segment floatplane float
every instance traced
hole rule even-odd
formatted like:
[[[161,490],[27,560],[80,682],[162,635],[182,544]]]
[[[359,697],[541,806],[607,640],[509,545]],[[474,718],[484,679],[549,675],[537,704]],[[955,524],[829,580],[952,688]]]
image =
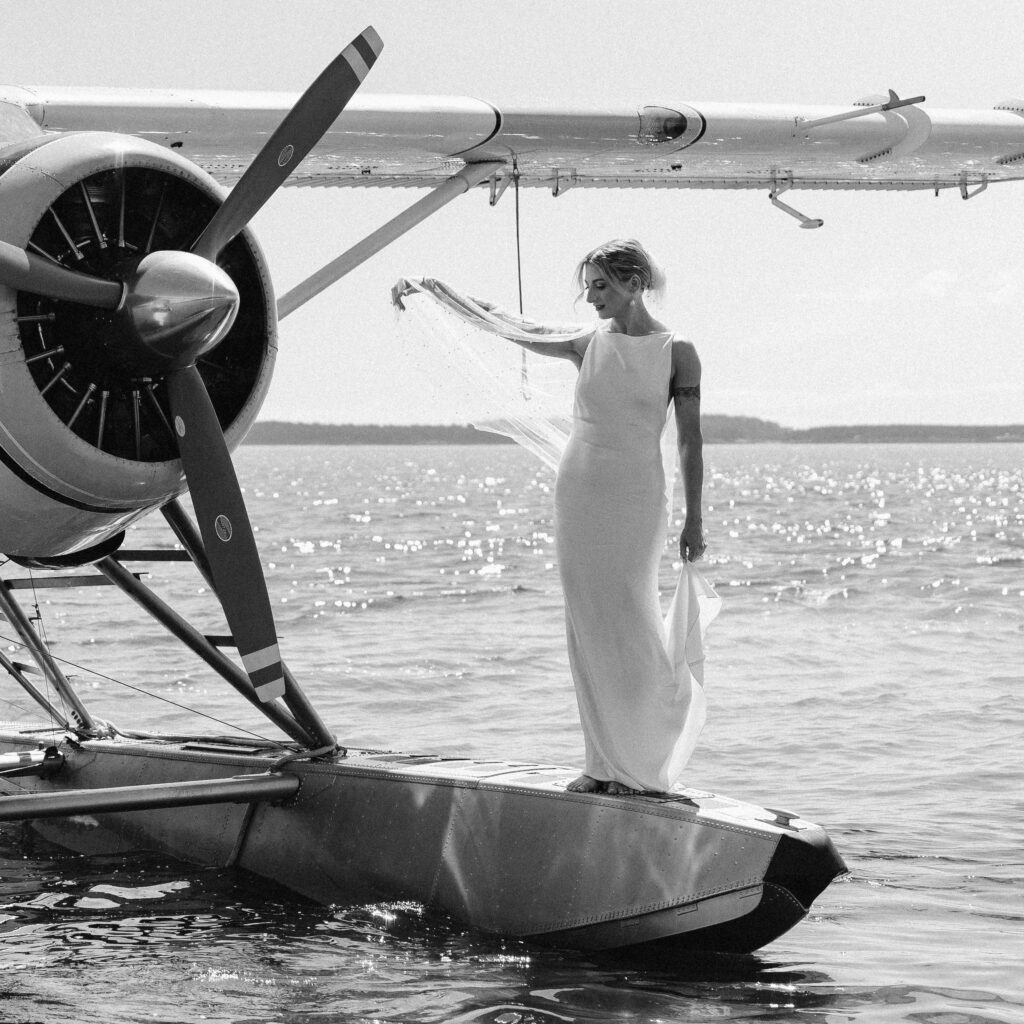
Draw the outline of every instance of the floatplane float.
[[[8,556],[0,581],[0,614],[8,628],[0,669],[39,708],[37,717],[0,727],[0,821],[26,821],[50,839],[83,852],[153,850],[205,865],[237,866],[326,904],[410,899],[487,932],[583,950],[754,950],[791,928],[844,866],[823,829],[795,815],[696,790],[630,797],[568,793],[573,769],[529,763],[446,758],[344,748],[322,720],[282,660],[261,563],[230,456],[255,419],[271,380],[278,321],[457,196],[480,186],[496,204],[509,185],[551,188],[764,188],[772,204],[807,228],[821,225],[778,198],[795,189],[951,189],[970,199],[993,182],[1020,178],[1024,165],[1024,104],[1012,101],[992,111],[932,111],[890,92],[844,108],[676,103],[595,110],[503,109],[466,97],[355,96],[382,46],[371,28],[351,43],[299,99],[270,95],[0,87],[0,549]],[[128,733],[92,716],[19,601],[19,589],[99,584],[118,587],[281,730],[281,741]],[[279,299],[248,221],[286,180],[299,186],[427,188],[428,194]],[[189,624],[127,565],[169,558],[189,559],[220,601],[231,635],[210,638]],[[125,529],[159,509],[177,541],[163,550],[125,550]],[[196,514],[193,520],[179,500],[187,488]]]

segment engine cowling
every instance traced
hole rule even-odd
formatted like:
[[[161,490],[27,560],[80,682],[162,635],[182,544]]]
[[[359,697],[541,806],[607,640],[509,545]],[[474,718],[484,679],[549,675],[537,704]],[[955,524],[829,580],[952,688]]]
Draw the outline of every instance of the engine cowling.
[[[134,521],[186,489],[162,373],[131,342],[125,315],[39,296],[0,285],[0,550],[15,558],[89,561],[116,546],[116,536]],[[222,201],[223,191],[209,175],[169,150],[137,138],[105,133],[81,133],[56,137],[42,136],[0,151],[0,239],[83,273],[113,281],[128,280],[148,252],[188,250]],[[275,301],[265,260],[252,234],[246,229],[221,251],[217,261],[239,290],[238,314],[228,333],[197,363],[230,449],[236,448],[254,421],[269,387],[277,347]]]

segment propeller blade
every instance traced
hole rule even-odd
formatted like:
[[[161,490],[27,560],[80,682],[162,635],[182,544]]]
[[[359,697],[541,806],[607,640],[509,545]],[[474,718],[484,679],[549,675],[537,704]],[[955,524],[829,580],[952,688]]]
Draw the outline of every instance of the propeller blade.
[[[194,365],[172,372],[167,378],[169,400],[181,458],[217,593],[246,671],[260,700],[265,703],[285,694],[284,674],[271,607],[256,545],[239,486],[218,418],[198,370]]]
[[[301,97],[249,166],[192,248],[192,252],[214,261],[219,252],[240,232],[332,125],[356,91],[381,52],[383,44],[375,29],[368,27],[327,67]]]
[[[120,305],[124,291],[123,283],[110,281],[75,272],[45,258],[36,255],[4,241],[0,241],[0,283],[16,289],[58,300],[68,301],[99,308],[114,310]]]

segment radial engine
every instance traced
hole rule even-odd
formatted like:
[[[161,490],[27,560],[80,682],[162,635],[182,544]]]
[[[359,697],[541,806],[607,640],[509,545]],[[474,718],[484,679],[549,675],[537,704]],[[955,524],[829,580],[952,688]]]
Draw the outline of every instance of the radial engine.
[[[25,562],[82,564],[115,550],[127,525],[182,493],[185,483],[166,380],[179,364],[180,338],[190,333],[207,337],[196,363],[230,450],[238,445],[254,421],[269,386],[276,350],[276,313],[270,277],[258,244],[246,228],[208,261],[189,253],[223,201],[223,191],[208,174],[168,149],[135,137],[92,132],[55,136],[41,135],[0,150],[0,242],[102,283],[109,282],[111,308],[48,297],[0,283],[0,551]]]

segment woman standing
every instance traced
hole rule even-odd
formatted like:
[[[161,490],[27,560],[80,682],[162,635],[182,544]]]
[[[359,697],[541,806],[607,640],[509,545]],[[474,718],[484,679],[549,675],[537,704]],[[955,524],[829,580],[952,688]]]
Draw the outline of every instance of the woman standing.
[[[658,573],[666,523],[665,485],[660,446],[668,402],[674,403],[686,511],[679,543],[680,556],[691,563],[705,553],[701,508],[703,464],[700,418],[700,363],[693,345],[678,339],[647,310],[643,294],[657,284],[655,267],[642,245],[632,240],[617,240],[596,248],[581,261],[577,276],[601,323],[590,338],[575,344],[570,352],[580,369],[570,439],[560,464],[555,493],[556,544],[565,599],[569,653],[586,743],[586,772],[568,787],[573,791],[622,793],[640,790],[667,790],[674,781],[673,756],[689,708],[675,705],[677,683],[659,602]]]
[[[585,740],[585,773],[568,785],[569,791],[623,795],[644,791],[663,792],[673,787],[692,751],[704,719],[701,632],[717,611],[716,595],[688,565],[705,553],[701,511],[703,464],[700,419],[700,363],[693,345],[678,338],[647,309],[644,294],[660,284],[660,273],[640,243],[627,239],[611,241],[587,254],[577,268],[578,284],[599,318],[598,327],[556,341],[546,329],[505,315],[500,319],[514,328],[487,327],[532,351],[571,360],[578,368],[571,433],[560,461],[555,488],[555,529],[559,568],[565,599],[568,652]],[[668,618],[663,618],[659,603],[658,568],[664,546],[667,512],[661,441],[669,403],[673,404],[686,510],[678,547],[685,564]],[[447,302],[493,318],[497,311],[489,304],[458,297]]]

